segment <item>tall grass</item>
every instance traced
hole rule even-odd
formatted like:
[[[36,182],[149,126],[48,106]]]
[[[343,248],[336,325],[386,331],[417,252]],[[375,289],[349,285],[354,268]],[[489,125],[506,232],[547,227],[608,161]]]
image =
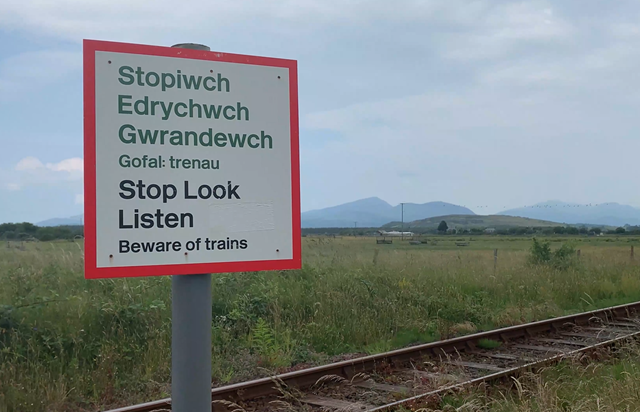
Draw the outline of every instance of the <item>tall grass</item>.
[[[284,370],[297,363],[317,364],[344,353],[374,353],[409,344],[627,302],[640,300],[640,265],[629,260],[629,246],[592,243],[581,247],[581,258],[564,269],[528,263],[530,241],[518,240],[500,251],[498,265],[494,273],[492,241],[475,241],[469,249],[452,249],[441,242],[436,246],[378,245],[372,240],[306,238],[303,246],[303,270],[255,273],[213,274],[213,334],[212,363],[214,385],[233,382]],[[68,242],[31,244],[24,249],[0,248],[0,411],[58,411],[91,410],[150,400],[169,395],[171,312],[169,277],[85,281],[82,272],[82,245]]]
[[[590,358],[573,358],[535,374],[530,373],[513,379],[511,384],[494,386],[486,390],[471,389],[462,394],[445,396],[439,406],[430,405],[430,410],[439,411],[450,411],[541,412],[587,412],[600,411],[604,412],[635,411],[640,410],[640,349],[636,343],[631,343],[618,350],[614,358],[607,350],[599,352],[597,362]]]

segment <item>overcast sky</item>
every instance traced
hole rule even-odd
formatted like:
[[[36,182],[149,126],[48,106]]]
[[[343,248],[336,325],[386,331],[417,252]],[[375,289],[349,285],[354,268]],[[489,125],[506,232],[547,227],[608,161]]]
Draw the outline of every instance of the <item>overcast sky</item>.
[[[82,214],[82,38],[171,46],[183,42],[204,43],[216,51],[298,59],[299,70],[302,210],[316,209],[375,195],[391,203],[441,201],[464,205],[481,214],[553,199],[581,203],[619,202],[640,207],[639,173],[640,135],[640,1],[481,1],[295,0],[281,1],[55,0],[1,0],[0,9],[0,221],[33,221]]]

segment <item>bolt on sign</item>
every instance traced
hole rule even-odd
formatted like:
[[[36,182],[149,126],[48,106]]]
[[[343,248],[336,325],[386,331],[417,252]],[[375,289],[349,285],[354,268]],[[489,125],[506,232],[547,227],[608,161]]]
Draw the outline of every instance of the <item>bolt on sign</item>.
[[[297,61],[197,50],[84,40],[85,278],[101,278],[290,269],[301,268]]]

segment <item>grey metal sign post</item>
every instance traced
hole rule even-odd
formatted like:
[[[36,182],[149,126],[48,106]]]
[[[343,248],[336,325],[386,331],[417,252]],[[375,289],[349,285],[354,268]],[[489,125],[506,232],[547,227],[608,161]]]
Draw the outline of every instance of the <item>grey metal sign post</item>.
[[[211,412],[211,347],[212,305],[211,274],[199,274],[197,275],[180,275],[172,276],[172,367],[171,388],[172,412]],[[178,44],[171,47],[210,51],[209,47],[197,44]]]
[[[212,307],[211,274],[200,275],[177,275],[172,277],[172,369],[171,386],[172,412],[211,412],[211,341]]]

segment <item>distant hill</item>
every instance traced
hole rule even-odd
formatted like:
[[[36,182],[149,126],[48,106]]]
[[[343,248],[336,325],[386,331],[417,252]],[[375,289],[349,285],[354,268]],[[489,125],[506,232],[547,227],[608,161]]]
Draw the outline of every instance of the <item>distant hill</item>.
[[[83,225],[83,215],[77,215],[67,218],[54,218],[50,219],[40,222],[36,223],[36,225],[41,227],[64,226],[70,226]]]
[[[587,205],[581,204],[568,203],[557,201],[548,201],[531,206],[503,211],[498,214],[503,215],[525,217],[536,219],[548,220],[570,224],[607,225],[609,226],[640,225],[640,209],[631,206],[614,203],[592,204]]]
[[[353,227],[356,222],[358,227],[379,227],[390,221],[401,220],[402,210],[402,205],[393,206],[377,197],[373,197],[323,209],[304,212],[301,216],[303,228],[344,227]],[[431,202],[423,204],[404,203],[404,220],[409,221],[442,215],[455,215],[460,214],[473,215],[472,211],[463,207],[443,202]]]
[[[413,228],[428,229],[436,229],[442,220],[446,222],[449,228],[463,229],[478,228],[489,228],[502,229],[516,227],[552,227],[562,225],[555,222],[518,217],[495,215],[490,215],[486,216],[480,215],[450,215],[446,216],[440,216],[404,223],[404,229],[409,231]],[[383,228],[388,229],[401,229],[401,222],[395,221],[384,225]]]

